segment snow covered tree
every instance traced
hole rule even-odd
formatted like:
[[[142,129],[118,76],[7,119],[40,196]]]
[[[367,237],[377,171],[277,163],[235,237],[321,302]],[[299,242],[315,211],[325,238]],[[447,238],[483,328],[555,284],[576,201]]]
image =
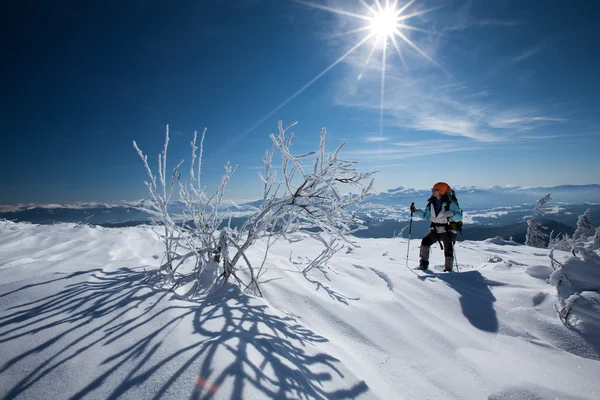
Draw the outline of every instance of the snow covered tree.
[[[365,229],[358,215],[362,209],[361,203],[371,194],[374,172],[359,172],[355,167],[356,162],[338,158],[344,143],[332,154],[325,155],[326,129],[322,129],[319,151],[293,156],[290,149],[293,133],[285,135],[292,124],[284,128],[280,120],[278,137],[271,133],[272,147],[264,155],[263,196],[261,204],[240,229],[233,229],[224,225],[225,217],[221,212],[221,203],[226,192],[226,186],[235,169],[226,164],[224,174],[213,195],[209,197],[200,185],[203,135],[200,145],[200,152],[197,156],[196,133],[192,142],[192,158],[189,181],[183,182],[178,170],[183,161],[175,167],[169,187],[166,177],[166,158],[168,143],[168,128],[163,152],[159,157],[159,172],[160,186],[156,186],[156,179],[147,163],[147,158],[134,142],[134,146],[143,161],[151,181],[147,184],[151,199],[144,210],[159,218],[159,222],[164,225],[165,233],[160,235],[166,246],[166,261],[159,271],[165,277],[162,282],[175,287],[193,282],[192,288],[186,293],[188,297],[195,297],[211,290],[215,283],[233,278],[252,293],[261,294],[258,284],[262,271],[262,264],[257,271],[245,254],[258,239],[267,239],[263,265],[272,244],[281,238],[298,241],[297,233],[302,232],[320,241],[325,249],[305,267],[304,272],[327,261],[348,242],[347,235],[360,229]],[[175,180],[179,185],[179,197],[185,208],[182,222],[176,223],[168,208]],[[275,150],[281,154],[281,175],[279,179],[271,164]],[[187,260],[194,260],[194,265],[183,272],[177,270]],[[311,168],[301,164],[311,156],[315,156]],[[216,274],[219,262],[222,262],[222,273]],[[244,265],[242,274],[239,264],[243,259]],[[198,171],[193,171],[198,158]]]
[[[600,227],[597,227],[595,231],[594,240],[594,250],[600,249]]]
[[[529,246],[541,248],[545,248],[545,238],[549,236],[541,230],[541,226],[535,219],[536,215],[541,213],[542,208],[551,198],[549,193],[542,198],[538,202],[528,222],[528,227],[526,235],[526,239],[525,244]]]
[[[579,216],[577,224],[577,228],[573,235],[573,240],[579,240],[583,241],[587,240],[590,236],[594,235],[594,226],[592,222],[591,215],[591,209],[588,208],[585,213]]]
[[[540,248],[546,248],[545,239],[548,235],[541,231],[542,226],[532,218],[528,220],[528,225],[525,244],[528,246]]]

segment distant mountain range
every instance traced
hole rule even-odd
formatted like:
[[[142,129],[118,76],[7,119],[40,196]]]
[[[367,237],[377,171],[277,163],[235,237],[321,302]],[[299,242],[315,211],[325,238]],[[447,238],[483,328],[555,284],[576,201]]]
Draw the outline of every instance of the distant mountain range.
[[[600,204],[600,185],[593,185],[564,185],[553,187],[534,187],[530,188],[516,187],[492,187],[488,188],[454,187],[462,209],[467,211],[478,210],[502,209],[523,206],[534,206],[540,198],[551,192],[552,204],[558,205],[567,204]],[[370,197],[369,203],[396,208],[398,206],[408,207],[412,201],[417,205],[424,204],[431,195],[430,190],[418,190],[401,187],[397,187]]]
[[[564,185],[553,187],[534,187],[530,188],[516,187],[494,187],[486,188],[464,187],[456,187],[455,190],[461,207],[465,213],[464,218],[466,225],[480,225],[490,227],[499,227],[522,223],[529,218],[538,200],[547,194],[551,194],[552,199],[544,208],[545,218],[554,220],[567,226],[575,226],[578,217],[588,208],[592,208],[592,213],[600,223],[600,185]],[[371,203],[367,210],[367,216],[372,221],[383,221],[387,220],[404,221],[409,219],[409,206],[414,201],[416,208],[424,208],[431,194],[430,190],[417,190],[409,188],[400,187],[372,196],[367,200]]]
[[[563,185],[554,187],[494,187],[486,188],[464,187],[454,187],[461,207],[465,213],[465,222],[464,231],[465,239],[478,240],[496,236],[507,238],[512,235],[515,241],[522,242],[526,228],[525,220],[529,217],[538,200],[546,194],[551,193],[552,200],[545,207],[543,216],[547,226],[555,231],[572,234],[575,228],[577,219],[587,208],[592,208],[592,218],[600,224],[600,185]],[[150,216],[139,208],[145,205],[145,200],[113,204],[97,203],[52,204],[21,204],[14,206],[0,206],[0,219],[43,224],[70,222],[112,227],[129,226],[151,222]],[[418,208],[424,208],[431,191],[399,187],[368,197],[368,203],[363,216],[367,222],[368,230],[358,233],[357,236],[368,237],[391,237],[406,227],[410,216],[408,210],[413,201]],[[235,205],[227,202],[222,211],[229,212],[235,219],[238,224],[259,205],[261,200]],[[413,224],[413,237],[418,237],[425,233],[428,227],[428,222],[415,220]],[[182,203],[174,202],[170,208],[174,215],[181,215]]]
[[[500,237],[507,240],[511,239],[518,243],[524,243],[527,230],[527,222],[520,222],[507,225],[497,226],[474,224],[468,224],[464,225],[462,235],[459,235],[458,240],[482,240],[495,237]],[[355,233],[355,236],[366,238],[388,238],[397,236],[405,238],[408,238],[408,227],[409,223],[407,221],[385,220],[378,223],[367,222],[368,229]],[[575,225],[569,225],[553,220],[542,217],[539,221],[547,235],[553,232],[553,237],[565,233],[572,236],[576,228]],[[425,221],[413,221],[411,238],[418,241],[426,234],[429,229],[429,222]],[[548,238],[545,239],[547,244]],[[598,215],[600,215],[600,209]]]

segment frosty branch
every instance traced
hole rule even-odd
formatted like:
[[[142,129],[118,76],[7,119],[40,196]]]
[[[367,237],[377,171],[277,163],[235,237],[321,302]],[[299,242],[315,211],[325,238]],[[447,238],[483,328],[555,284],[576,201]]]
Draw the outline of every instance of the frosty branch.
[[[258,211],[250,217],[240,230],[241,243],[235,247],[237,251],[225,268],[222,277],[226,279],[231,275],[236,275],[235,267],[248,248],[259,239],[266,237],[273,241],[283,237],[288,238],[296,232],[303,230],[319,240],[325,247],[323,253],[310,263],[305,271],[329,259],[342,246],[336,246],[337,241],[347,241],[346,236],[359,229],[364,229],[358,216],[363,207],[360,203],[370,194],[373,183],[372,177],[376,172],[360,172],[355,168],[356,162],[340,159],[339,154],[344,145],[340,145],[334,153],[326,155],[325,150],[326,129],[322,129],[319,151],[293,156],[290,150],[293,134],[287,132],[295,123],[284,128],[280,120],[278,127],[278,135],[271,134],[272,146],[271,150],[266,152],[264,159],[265,174],[260,176],[264,186],[264,197]],[[281,154],[281,171],[283,175],[279,180],[271,165],[275,149]],[[304,167],[302,161],[312,156],[316,156],[311,168]],[[248,265],[251,272],[251,281],[249,287],[254,288],[257,284],[252,266]],[[355,193],[341,194],[345,187],[359,191]]]

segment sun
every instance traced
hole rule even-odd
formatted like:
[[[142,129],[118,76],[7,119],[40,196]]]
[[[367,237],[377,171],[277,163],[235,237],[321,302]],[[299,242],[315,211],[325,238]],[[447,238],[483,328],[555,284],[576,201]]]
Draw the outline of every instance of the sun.
[[[375,15],[370,19],[369,26],[371,34],[375,35],[379,39],[385,39],[393,36],[395,32],[399,27],[399,22],[400,20],[396,14],[397,10],[388,6],[386,9],[375,11]]]
[[[407,24],[407,22],[443,6],[428,8],[412,6],[416,3],[425,0],[409,0],[405,2],[401,0],[355,0],[355,8],[359,11],[333,7],[323,4],[315,4],[308,0],[291,0],[309,7],[326,11],[348,19],[352,19],[359,22],[360,26],[347,32],[341,33],[337,36],[358,34],[362,37],[343,54],[275,108],[246,132],[245,135],[252,131],[313,84],[354,52],[370,41],[372,45],[364,65],[368,65],[378,46],[382,50],[381,67],[380,118],[379,131],[382,136],[383,124],[385,81],[388,52],[389,43],[408,72],[408,68],[402,53],[409,48],[416,52],[441,70],[447,72],[444,68],[418,46],[410,37],[407,31],[420,32],[431,34],[435,33],[422,28]],[[347,5],[351,0],[339,0]],[[359,80],[362,76],[362,72],[357,75]]]

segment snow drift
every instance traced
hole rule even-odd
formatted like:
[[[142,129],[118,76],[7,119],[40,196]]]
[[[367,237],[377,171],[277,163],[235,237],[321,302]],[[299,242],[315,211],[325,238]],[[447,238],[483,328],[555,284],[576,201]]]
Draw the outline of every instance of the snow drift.
[[[307,237],[299,243],[276,242],[265,264],[266,273],[261,279],[264,298],[250,297],[227,282],[218,293],[197,302],[184,301],[176,292],[154,290],[150,272],[159,267],[164,247],[148,227],[110,229],[64,224],[45,226],[7,223],[0,230],[0,398],[47,399],[105,398],[326,399],[484,399],[537,398],[594,399],[600,398],[600,346],[590,338],[593,328],[580,300],[575,301],[570,322],[576,329],[564,325],[554,307],[557,289],[545,280],[528,275],[528,267],[549,265],[548,250],[486,242],[461,242],[456,248],[460,273],[444,274],[435,269],[444,262],[442,251],[432,251],[433,272],[425,273],[406,268],[407,241],[403,239],[355,239],[351,247],[336,254],[328,263],[303,274],[304,266],[321,251],[319,242]],[[585,286],[568,270],[575,265],[585,268],[597,267],[597,251],[566,260],[564,272],[585,299],[596,286]],[[247,255],[253,261],[261,261],[267,241],[261,240]],[[418,241],[412,240],[409,267],[417,265]],[[500,255],[507,268],[495,269],[485,260]],[[585,322],[582,331],[571,318],[575,316]]]

